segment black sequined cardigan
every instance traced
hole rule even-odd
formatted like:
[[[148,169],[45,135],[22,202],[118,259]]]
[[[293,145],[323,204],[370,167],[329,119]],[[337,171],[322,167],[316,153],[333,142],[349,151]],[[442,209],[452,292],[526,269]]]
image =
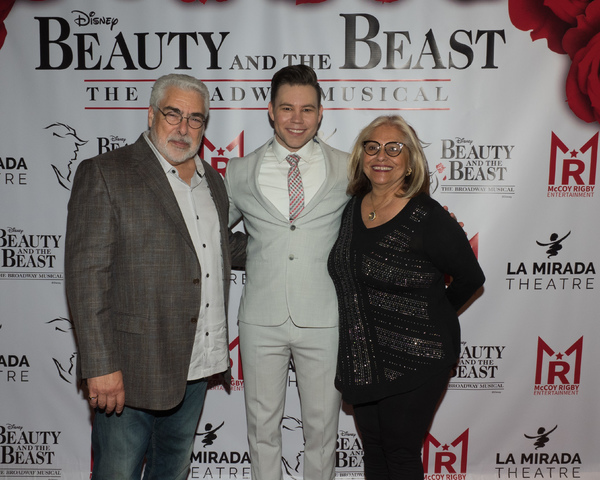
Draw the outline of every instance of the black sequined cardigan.
[[[367,229],[361,217],[360,207],[362,198],[353,197],[344,211],[339,236],[328,258],[328,268],[337,292],[340,318],[340,339],[336,383],[345,401],[351,404],[365,403],[414,389],[436,374],[454,364],[460,353],[460,330],[457,312],[484,282],[484,275],[463,230],[438,202],[423,194],[410,200],[400,213],[386,224]],[[454,279],[446,289],[445,274]]]

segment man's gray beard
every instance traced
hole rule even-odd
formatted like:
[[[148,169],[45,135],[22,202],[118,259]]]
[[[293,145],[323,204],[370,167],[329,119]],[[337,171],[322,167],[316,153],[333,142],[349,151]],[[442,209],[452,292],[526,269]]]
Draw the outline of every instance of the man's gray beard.
[[[167,146],[169,139],[183,140],[187,142],[191,145],[192,141],[186,136],[183,137],[179,136],[174,138],[168,137],[164,143],[160,143],[156,137],[154,129],[150,127],[150,131],[149,135],[151,140],[155,147],[164,158],[170,163],[178,165],[183,163],[193,157],[198,153],[199,147],[193,152],[191,148],[185,153],[180,154],[185,157],[181,159],[175,158],[168,154]]]

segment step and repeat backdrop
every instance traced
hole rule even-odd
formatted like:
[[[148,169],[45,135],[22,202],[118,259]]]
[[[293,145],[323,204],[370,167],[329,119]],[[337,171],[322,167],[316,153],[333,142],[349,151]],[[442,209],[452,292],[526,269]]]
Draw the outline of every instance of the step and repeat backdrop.
[[[152,82],[160,75],[180,71],[205,80],[211,95],[211,115],[200,155],[223,174],[230,158],[250,153],[272,135],[267,113],[270,76],[283,66],[301,63],[312,66],[320,77],[325,113],[318,134],[332,146],[348,151],[360,129],[380,114],[402,114],[426,144],[434,197],[461,220],[488,279],[482,295],[460,316],[463,333],[461,358],[422,450],[427,480],[558,479],[596,479],[600,477],[599,352],[599,193],[595,191],[600,127],[600,1],[486,0],[105,0],[98,2],[75,0],[3,0],[0,7],[0,479],[88,479],[91,465],[90,431],[92,414],[74,376],[77,359],[73,328],[65,298],[63,269],[67,204],[74,174],[81,160],[132,143],[147,126],[147,107]],[[233,379],[229,393],[216,385],[208,391],[191,461],[190,479],[249,479],[250,473],[243,403],[244,378],[238,350],[236,314],[246,275],[238,270],[231,277],[230,339]],[[303,438],[294,367],[290,365],[282,464],[286,479],[302,479]],[[347,405],[340,412],[336,473],[339,478],[363,478],[361,441]]]

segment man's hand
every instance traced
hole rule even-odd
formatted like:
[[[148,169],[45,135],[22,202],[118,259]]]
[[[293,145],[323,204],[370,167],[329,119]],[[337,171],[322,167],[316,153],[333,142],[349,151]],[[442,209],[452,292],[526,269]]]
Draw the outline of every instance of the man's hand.
[[[88,396],[91,407],[102,409],[108,414],[114,411],[119,414],[123,411],[125,400],[125,394],[122,373],[120,370],[103,376],[88,378],[87,383],[89,392]]]

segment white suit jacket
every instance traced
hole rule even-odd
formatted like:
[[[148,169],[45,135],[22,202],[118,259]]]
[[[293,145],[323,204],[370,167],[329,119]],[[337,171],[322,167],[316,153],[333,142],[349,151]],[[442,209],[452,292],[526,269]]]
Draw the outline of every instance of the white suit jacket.
[[[272,326],[283,324],[289,317],[299,327],[333,327],[338,325],[338,317],[336,293],[327,270],[328,255],[338,235],[341,215],[349,198],[346,193],[348,181],[347,170],[348,154],[333,148],[316,139],[323,151],[326,165],[326,178],[320,188],[293,224],[263,195],[258,184],[258,177],[265,152],[274,139],[271,140],[247,156],[230,159],[227,167],[225,181],[230,201],[229,216],[229,226],[236,224],[242,217],[248,234],[246,265],[246,280],[240,304],[239,321],[255,325]]]

